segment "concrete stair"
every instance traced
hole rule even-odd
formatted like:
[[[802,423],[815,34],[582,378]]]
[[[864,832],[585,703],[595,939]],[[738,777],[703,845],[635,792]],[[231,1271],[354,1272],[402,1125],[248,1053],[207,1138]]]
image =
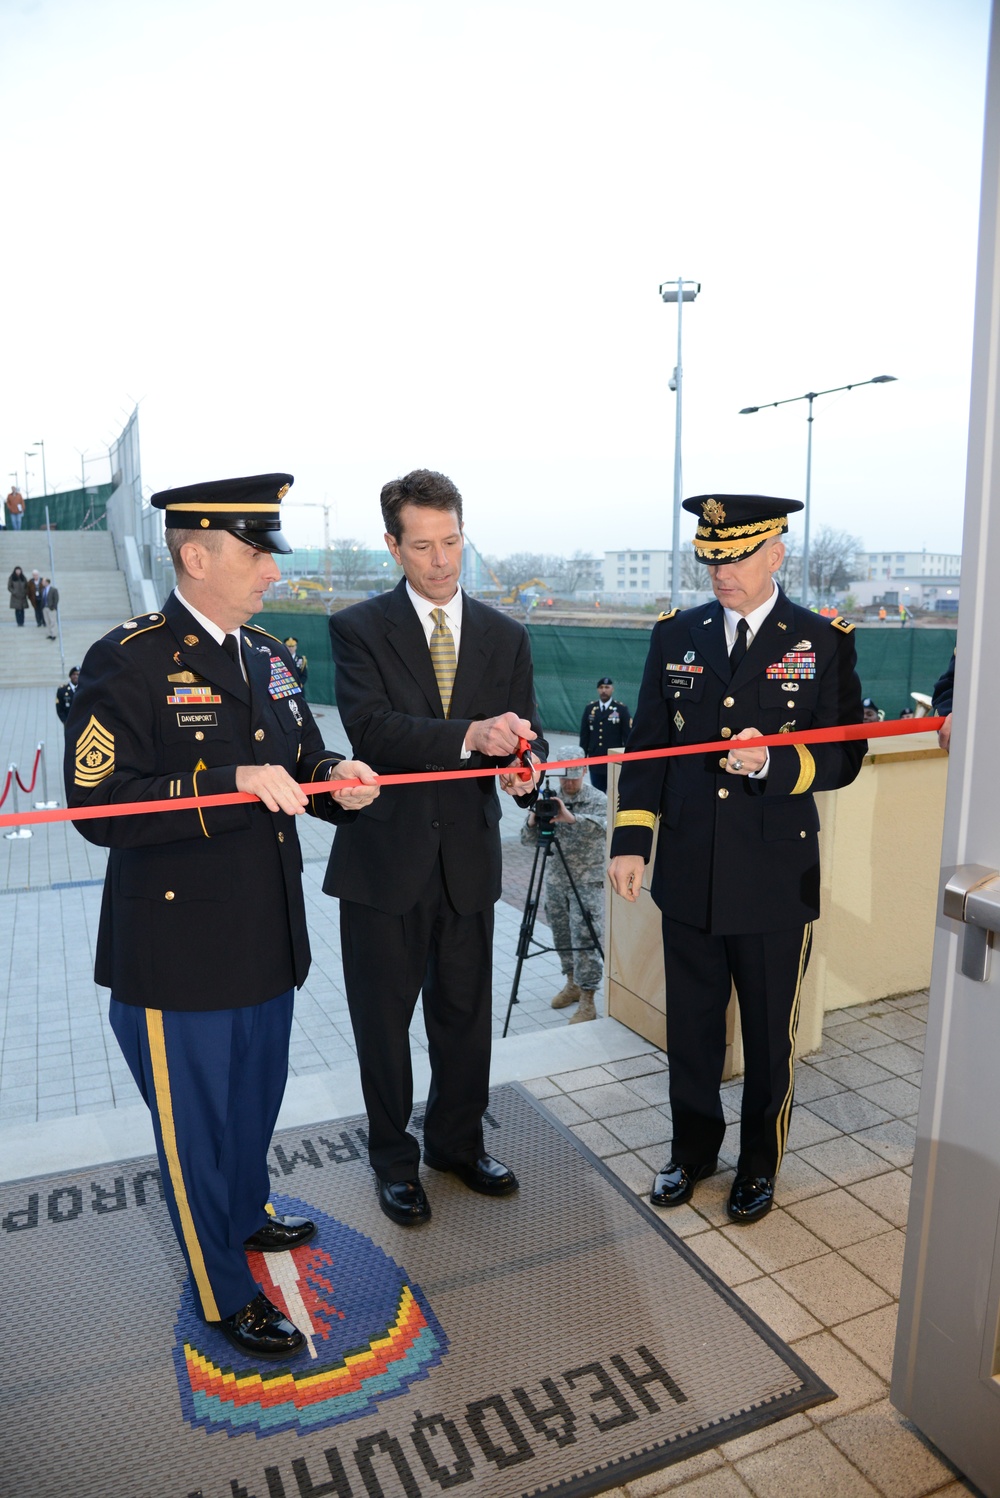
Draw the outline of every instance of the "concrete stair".
[[[98,638],[132,614],[124,574],[118,570],[112,539],[108,532],[51,532],[52,560],[49,555],[49,534],[43,531],[6,531],[0,532],[0,577],[5,585],[0,595],[0,686],[56,686],[66,679],[69,666],[80,663],[87,649]],[[5,584],[16,564],[29,576],[36,567],[42,576],[50,576],[60,592],[59,616],[62,642],[48,640],[47,631],[36,626],[32,610],[26,610],[24,627],[18,629]]]

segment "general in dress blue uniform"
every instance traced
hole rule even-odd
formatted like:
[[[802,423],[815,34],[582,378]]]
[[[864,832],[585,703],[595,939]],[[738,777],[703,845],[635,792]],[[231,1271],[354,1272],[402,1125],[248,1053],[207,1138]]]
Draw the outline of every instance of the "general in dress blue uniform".
[[[286,1358],[305,1346],[300,1332],[262,1293],[249,1271],[246,1252],[292,1249],[315,1234],[312,1222],[270,1212],[267,1152],[284,1089],[294,989],[305,981],[310,961],[295,818],[302,810],[341,823],[378,795],[373,772],[325,749],[285,646],[263,630],[246,624],[279,572],[272,553],[291,551],[280,530],[279,505],[292,476],[273,474],[189,486],[153,495],[153,504],[166,511],[166,538],[179,582],[161,610],[129,619],[88,650],[67,722],[65,776],[70,807],[178,800],[240,790],[258,795],[259,802],[82,821],[80,832],[109,851],[94,978],[112,990],[110,1022],[152,1116],[166,1201],[202,1313],[247,1354]],[[369,785],[307,798],[298,783],[356,775]]]
[[[697,1181],[715,1170],[726,1126],[719,1096],[725,1049],[725,1013],[733,984],[739,1000],[745,1059],[739,1160],[727,1210],[735,1222],[751,1222],[768,1212],[788,1132],[793,1094],[793,1061],[800,992],[821,892],[815,792],[846,786],[857,776],[866,748],[862,740],[755,749],[754,737],[862,721],[861,692],[851,623],[826,619],[790,602],[773,578],[783,558],[788,512],[803,508],[798,502],[758,496],[716,495],[684,501],[699,520],[694,547],[711,580],[716,602],[665,616],[654,627],[628,751],[731,739],[729,752],[630,762],[622,768],[609,874],[617,893],[635,900],[660,822],[650,893],[662,912],[673,1155],[655,1180],[651,1201],[668,1207],[688,1200]]]

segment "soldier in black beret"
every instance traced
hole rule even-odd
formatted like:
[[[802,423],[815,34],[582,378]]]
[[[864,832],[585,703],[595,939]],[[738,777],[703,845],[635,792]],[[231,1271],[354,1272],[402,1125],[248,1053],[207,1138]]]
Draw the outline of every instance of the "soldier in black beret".
[[[267,1151],[285,1086],[294,989],[305,981],[310,961],[295,818],[305,810],[335,823],[350,820],[379,793],[373,771],[325,749],[285,646],[249,621],[279,571],[272,554],[291,550],[280,529],[279,504],[293,480],[288,474],[269,474],[162,491],[151,502],[165,511],[166,539],[178,582],[162,610],[127,620],[88,650],[66,727],[65,779],[69,806],[84,807],[251,792],[258,802],[82,821],[81,834],[109,851],[94,978],[111,989],[110,1022],[151,1115],[168,1207],[201,1310],[244,1354],[288,1358],[306,1346],[301,1332],[269,1301],[250,1274],[246,1252],[294,1249],[315,1235],[313,1222],[270,1213]],[[306,797],[299,782],[360,778],[363,786]]]
[[[587,704],[582,716],[580,732],[580,741],[584,757],[603,756],[613,749],[624,746],[631,728],[632,719],[627,705],[613,697],[613,678],[604,676],[597,681],[598,699]],[[603,792],[607,792],[607,765],[595,765],[588,768],[591,784]]]
[[[755,749],[755,737],[862,721],[862,709],[852,625],[841,618],[826,619],[790,602],[773,578],[783,559],[788,513],[803,508],[798,502],[753,495],[705,495],[685,501],[684,508],[699,516],[694,547],[711,580],[716,602],[666,615],[654,627],[628,750],[731,739],[729,752],[630,762],[622,768],[609,874],[616,893],[636,901],[660,821],[650,893],[662,912],[673,1140],[671,1158],[656,1178],[650,1200],[662,1208],[688,1201],[698,1180],[714,1172],[726,1127],[719,1093],[725,1050],[725,1014],[733,983],[738,994],[745,1058],[739,1159],[727,1209],[732,1222],[751,1223],[770,1210],[792,1111],[794,1050],[800,991],[819,907],[820,873],[815,792],[848,785],[857,775],[867,746],[861,740]]]
[[[79,667],[75,666],[70,668],[68,681],[64,683],[57,689],[55,701],[57,715],[62,723],[66,723],[79,680]]]

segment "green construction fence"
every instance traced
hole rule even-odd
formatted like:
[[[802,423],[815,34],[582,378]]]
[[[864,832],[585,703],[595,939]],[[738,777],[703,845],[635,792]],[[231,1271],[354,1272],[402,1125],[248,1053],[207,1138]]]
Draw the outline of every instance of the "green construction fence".
[[[46,529],[46,508],[50,526],[61,531],[84,530],[107,530],[106,508],[108,499],[115,487],[112,482],[40,496],[26,498],[22,529],[37,531]]]
[[[648,646],[648,631],[639,629],[528,624],[542,725],[550,730],[576,734],[585,704],[595,698],[597,678],[608,674],[615,682],[615,695],[634,710]],[[863,689],[890,718],[898,717],[903,706],[913,706],[911,691],[930,692],[955,647],[955,628],[900,628],[897,623],[856,629],[858,667]],[[313,702],[335,703],[334,674],[330,652],[328,618],[324,614],[269,611],[257,616],[255,622],[279,638],[297,637],[299,651],[308,657],[307,697]]]

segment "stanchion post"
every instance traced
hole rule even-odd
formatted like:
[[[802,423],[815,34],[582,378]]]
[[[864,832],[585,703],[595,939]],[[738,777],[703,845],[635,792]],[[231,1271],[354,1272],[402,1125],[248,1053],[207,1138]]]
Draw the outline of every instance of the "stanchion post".
[[[47,775],[47,769],[44,751],[44,741],[40,741],[37,747],[37,752],[39,757],[42,780],[42,799],[33,803],[34,809],[38,810],[55,809],[61,804],[58,800],[52,800],[48,799]]]
[[[17,767],[15,763],[11,763],[9,769],[11,776],[11,787],[13,795],[13,809],[16,816],[19,812],[19,785],[17,775]],[[31,838],[33,834],[30,828],[22,826],[10,829],[5,835],[5,840],[23,840]]]

